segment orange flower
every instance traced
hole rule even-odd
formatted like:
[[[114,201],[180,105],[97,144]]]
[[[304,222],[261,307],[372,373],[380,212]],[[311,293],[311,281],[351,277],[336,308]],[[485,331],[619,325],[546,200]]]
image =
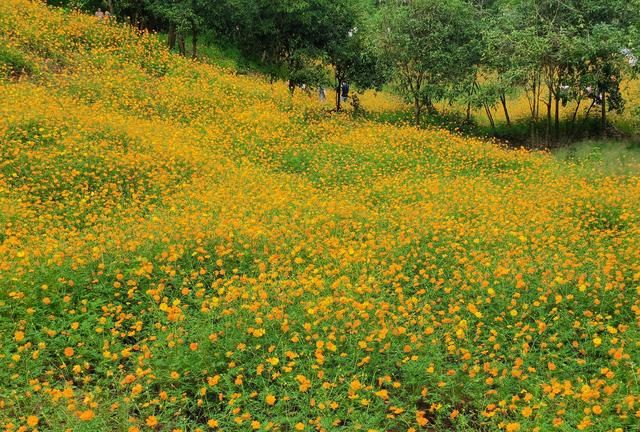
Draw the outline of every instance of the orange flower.
[[[418,424],[419,425],[423,427],[427,425],[429,422],[427,418],[426,419],[426,415],[425,411],[419,410],[420,411],[416,411],[416,421]]]
[[[592,412],[597,415],[598,415],[602,414],[602,410],[603,411],[600,405],[594,405],[592,408]]]
[[[37,426],[39,422],[39,418],[36,416],[31,415],[27,417],[27,425],[31,427],[33,427]]]
[[[389,396],[388,393],[389,392],[385,389],[383,389],[376,392],[375,391],[375,395],[379,397],[384,400],[387,400]]]
[[[78,414],[78,418],[81,420],[85,421],[89,421],[93,419],[95,416],[95,415],[94,411],[89,409],[89,410],[80,411]]]

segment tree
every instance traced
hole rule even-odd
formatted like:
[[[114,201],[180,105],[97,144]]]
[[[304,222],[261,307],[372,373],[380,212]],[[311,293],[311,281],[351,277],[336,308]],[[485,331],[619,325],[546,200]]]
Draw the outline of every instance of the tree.
[[[356,86],[361,90],[373,88],[380,89],[387,79],[387,67],[373,48],[369,31],[370,27],[366,21],[371,12],[364,3],[343,0],[334,2],[334,16],[341,16],[345,18],[333,26],[331,35],[324,49],[327,64],[333,69],[335,79],[336,99],[336,110],[341,110],[340,83],[348,82]]]
[[[392,62],[395,79],[399,83],[401,92],[413,102],[415,123],[420,126],[422,109],[434,110],[433,102],[447,95],[457,82],[470,76],[479,60],[479,50],[477,20],[477,10],[473,5],[462,0],[416,0],[408,2],[396,0],[385,3],[378,14],[378,26],[377,44],[382,56]]]
[[[286,78],[292,91],[305,78],[317,75],[317,62],[322,58],[323,50],[335,32],[333,28],[338,20],[333,13],[335,9],[331,0],[228,0],[217,14],[220,20],[216,25],[219,32],[226,34],[226,38],[236,44],[245,55],[261,64],[275,78]]]
[[[197,58],[197,44],[200,28],[203,23],[203,15],[208,2],[207,0],[145,0],[147,8],[152,14],[164,22],[168,27],[168,44],[170,49],[173,49],[177,41],[180,53],[186,56],[186,49],[184,41],[186,34],[190,34],[192,45],[191,54],[193,58]]]
[[[504,0],[497,3],[491,29],[487,30],[485,37],[489,48],[487,64],[502,77],[515,77],[509,84],[523,86],[527,92],[531,109],[531,119],[532,137],[536,137],[536,128],[541,106],[546,107],[546,140],[550,141],[552,126],[556,140],[560,135],[560,106],[572,101],[576,104],[571,124],[575,123],[576,116],[583,100],[591,99],[587,113],[598,103],[601,107],[601,130],[605,131],[607,110],[621,110],[624,105],[619,87],[625,67],[625,58],[621,51],[630,43],[624,39],[638,24],[638,0],[614,0],[605,2],[598,0]]]

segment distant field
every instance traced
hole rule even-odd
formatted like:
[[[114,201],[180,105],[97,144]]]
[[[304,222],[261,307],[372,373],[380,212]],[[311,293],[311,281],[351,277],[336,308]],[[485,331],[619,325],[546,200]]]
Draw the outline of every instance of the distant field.
[[[66,14],[28,0],[0,1],[0,417],[2,430],[83,431],[453,431],[635,431],[640,421],[640,161],[578,149],[562,154],[505,149],[493,143],[436,130],[418,129],[329,112],[326,106],[298,91],[292,98],[285,85],[187,60],[168,53],[159,39],[82,15]],[[365,109],[384,114],[401,106],[397,99],[383,93],[362,96]]]

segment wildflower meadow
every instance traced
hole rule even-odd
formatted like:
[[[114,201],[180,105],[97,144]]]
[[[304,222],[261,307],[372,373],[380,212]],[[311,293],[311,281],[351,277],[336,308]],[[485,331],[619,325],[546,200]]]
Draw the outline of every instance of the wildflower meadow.
[[[561,161],[546,152],[504,148],[496,143],[439,130],[352,116],[350,112],[332,113],[314,97],[258,75],[244,75],[169,53],[156,36],[128,26],[26,0],[1,0],[0,7],[0,426],[4,431],[426,431],[637,431],[640,419],[640,166],[612,175],[594,163]],[[370,113],[394,109],[401,103],[383,92],[361,98]]]

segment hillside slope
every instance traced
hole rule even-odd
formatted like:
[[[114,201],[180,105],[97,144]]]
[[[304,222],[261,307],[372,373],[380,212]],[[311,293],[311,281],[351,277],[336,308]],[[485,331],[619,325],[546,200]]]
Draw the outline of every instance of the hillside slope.
[[[564,165],[545,154],[503,150],[493,144],[435,131],[360,121],[347,115],[332,115],[305,94],[289,96],[285,87],[169,55],[154,37],[81,15],[67,14],[27,0],[0,1],[0,94],[0,388],[0,426],[7,430],[263,430],[464,431],[633,430],[640,414],[640,178],[627,176],[607,177],[588,166]]]

